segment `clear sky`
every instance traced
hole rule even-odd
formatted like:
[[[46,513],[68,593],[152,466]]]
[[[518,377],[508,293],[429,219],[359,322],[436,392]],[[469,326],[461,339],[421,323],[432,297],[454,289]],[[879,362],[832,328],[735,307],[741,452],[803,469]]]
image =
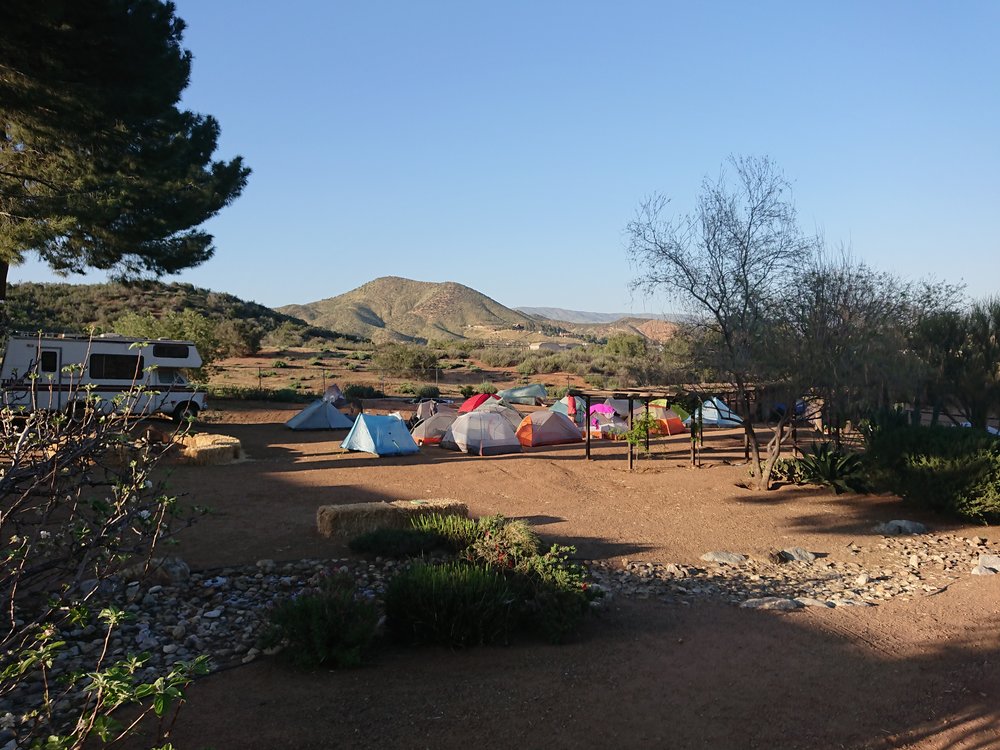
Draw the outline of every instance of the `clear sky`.
[[[184,44],[196,57],[184,106],[218,117],[222,130],[219,157],[242,154],[254,172],[242,197],[205,226],[216,238],[215,258],[174,278],[273,306],[335,296],[382,274],[466,284],[509,306],[551,306],[605,312],[662,312],[664,302],[630,298],[623,229],[644,196],[663,192],[679,212],[691,209],[703,176],[715,175],[728,154],[769,155],[792,181],[803,230],[821,230],[830,245],[849,244],[857,258],[906,276],[964,281],[973,298],[1000,291],[1000,2],[643,2],[534,1],[488,2],[176,0],[178,15],[188,23]],[[56,279],[36,261],[11,271],[11,281]]]

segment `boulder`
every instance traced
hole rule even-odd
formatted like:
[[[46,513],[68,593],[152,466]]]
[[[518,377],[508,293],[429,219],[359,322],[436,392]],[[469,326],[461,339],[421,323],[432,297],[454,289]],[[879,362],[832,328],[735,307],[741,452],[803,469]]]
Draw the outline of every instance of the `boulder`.
[[[923,534],[928,533],[928,528],[923,524],[918,522],[906,520],[893,520],[885,523],[876,525],[873,530],[877,533],[887,536],[892,536],[904,534]]]
[[[725,551],[712,551],[701,555],[700,559],[704,561],[737,566],[746,563],[747,557],[741,554]]]

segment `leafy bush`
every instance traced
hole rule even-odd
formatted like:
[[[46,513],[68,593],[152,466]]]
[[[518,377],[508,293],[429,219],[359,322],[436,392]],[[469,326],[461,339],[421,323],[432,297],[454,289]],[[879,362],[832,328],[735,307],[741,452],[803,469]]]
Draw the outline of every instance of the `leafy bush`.
[[[286,361],[278,359],[280,360],[274,360],[273,367],[278,369],[285,368],[289,367],[289,365]]]
[[[365,399],[384,398],[385,394],[381,391],[370,385],[349,384],[344,387],[343,392],[345,398],[352,401],[358,401]]]
[[[136,442],[130,433],[140,417],[127,413],[105,413],[95,404],[71,420],[62,414],[38,411],[26,416],[0,409],[0,548],[0,598],[5,620],[0,632],[0,706],[10,706],[15,693],[23,701],[13,719],[8,713],[4,726],[11,747],[65,748],[109,744],[129,734],[147,714],[169,720],[179,706],[183,688],[206,669],[206,659],[177,663],[159,675],[147,676],[143,657],[126,657],[104,649],[79,652],[72,672],[65,657],[75,645],[73,635],[87,626],[110,642],[130,614],[98,601],[125,564],[149,565],[159,545],[169,542],[172,522],[181,514],[176,501],[155,480],[154,468],[167,448],[149,441]],[[136,724],[123,725],[112,714],[124,704],[133,707]],[[137,388],[117,405],[138,399],[143,389]]]
[[[212,385],[207,387],[206,392],[212,398],[239,400],[255,400],[285,403],[301,403],[309,401],[315,398],[315,394],[305,393],[300,393],[291,388],[276,389],[249,387]],[[262,377],[270,377],[266,373],[262,373]]]
[[[593,597],[585,578],[584,568],[569,561],[568,557],[576,550],[572,547],[553,545],[546,553],[532,555],[520,561],[515,569],[526,587],[524,609],[525,622],[540,630],[552,643],[561,643],[578,629]]]
[[[453,549],[453,543],[438,533],[428,530],[411,528],[409,529],[378,529],[361,535],[349,541],[349,548],[355,552],[397,558],[418,557],[439,549]]]
[[[498,388],[493,384],[487,381],[484,381],[477,386],[476,391],[477,393],[490,394],[495,394],[498,392]]]
[[[480,518],[476,523],[474,539],[464,551],[465,556],[473,562],[479,562],[503,568],[514,568],[527,559],[538,554],[540,542],[538,536],[525,521],[506,519],[500,515]]]
[[[295,664],[305,667],[321,666],[352,667],[360,664],[374,641],[379,615],[374,603],[357,597],[355,583],[350,575],[338,574],[324,579],[319,592],[286,599],[276,604],[270,613],[270,624],[261,637],[261,645],[266,648],[283,645],[282,654]]]
[[[803,482],[799,460],[792,458],[778,458],[775,463],[772,469],[771,478],[777,482],[798,484]]]
[[[416,391],[416,396],[423,399],[440,397],[441,392],[438,386],[434,385],[421,385]]]
[[[532,359],[528,359],[518,364],[516,369],[518,373],[524,376],[530,376],[535,374],[539,371],[536,366],[536,361]]]
[[[460,393],[464,398],[468,398],[472,396],[477,392],[475,387],[470,385],[465,385],[460,388]]]
[[[817,485],[832,488],[836,494],[846,491],[861,492],[865,491],[863,463],[860,455],[836,446],[831,442],[823,442],[814,445],[811,450],[798,460],[798,469],[801,483]]]
[[[394,375],[405,376],[416,376],[424,374],[438,366],[438,359],[437,354],[427,347],[415,345],[395,344],[387,344],[382,346],[377,350],[372,359],[374,365],[377,369]]]
[[[396,638],[405,643],[442,645],[456,647],[505,642],[516,623],[515,594],[505,576],[487,566],[454,562],[438,566],[418,565],[401,573],[390,581],[385,598],[387,626]]]
[[[914,505],[980,522],[993,523],[1000,521],[1000,439],[984,432],[958,428],[897,425],[872,430],[868,436],[865,459],[869,480],[877,489],[893,492]]]
[[[416,390],[412,383],[407,382],[399,385],[399,393],[404,394],[415,394]]]

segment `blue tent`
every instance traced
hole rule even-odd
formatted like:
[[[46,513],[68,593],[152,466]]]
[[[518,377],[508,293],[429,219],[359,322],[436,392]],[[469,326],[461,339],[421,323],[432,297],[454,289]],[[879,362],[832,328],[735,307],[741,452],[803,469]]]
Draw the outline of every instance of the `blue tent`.
[[[343,449],[373,453],[380,456],[404,455],[418,453],[419,449],[406,427],[405,423],[398,417],[360,414],[341,444]]]

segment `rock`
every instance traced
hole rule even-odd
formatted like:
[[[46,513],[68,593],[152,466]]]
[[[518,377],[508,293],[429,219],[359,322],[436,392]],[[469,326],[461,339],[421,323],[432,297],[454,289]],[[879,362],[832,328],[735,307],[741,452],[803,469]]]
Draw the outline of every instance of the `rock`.
[[[163,654],[170,655],[174,653],[178,650],[178,646],[175,644],[167,644],[162,647]]]
[[[978,562],[979,566],[991,569],[995,572],[1000,572],[1000,555],[994,554],[980,554]]]
[[[807,597],[798,597],[793,601],[795,601],[804,607],[813,607],[834,608],[834,603],[827,601],[823,601],[815,598]]]
[[[214,609],[204,612],[202,615],[203,618],[208,619],[215,619],[219,618],[222,614],[222,609]]]
[[[712,551],[701,555],[700,559],[707,562],[712,562],[737,566],[745,563],[747,559],[745,555],[726,551]]]
[[[855,586],[863,586],[869,583],[870,579],[867,574],[860,574],[854,581]]]
[[[974,575],[995,575],[999,572],[992,568],[981,565],[978,565],[972,569],[971,574]]]
[[[784,560],[789,561],[811,562],[815,561],[816,557],[814,553],[808,551],[801,547],[794,547],[792,548],[783,550],[779,553]]]
[[[804,605],[793,599],[771,596],[762,598],[748,599],[740,604],[740,608],[768,610],[789,611],[802,608]]]
[[[873,530],[877,533],[887,536],[919,534],[924,534],[928,533],[928,528],[922,523],[906,520],[893,520],[886,523],[876,525]]]

